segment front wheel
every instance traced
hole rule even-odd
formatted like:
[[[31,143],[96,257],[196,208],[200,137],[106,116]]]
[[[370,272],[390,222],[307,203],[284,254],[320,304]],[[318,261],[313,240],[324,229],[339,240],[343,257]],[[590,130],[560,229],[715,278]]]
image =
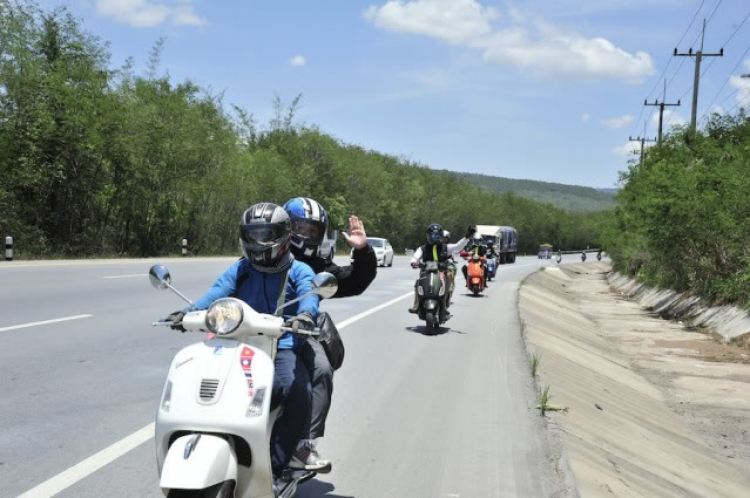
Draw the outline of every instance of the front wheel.
[[[435,332],[435,316],[433,312],[429,311],[425,313],[426,331],[427,335],[433,335]]]
[[[195,490],[173,489],[169,491],[167,498],[231,498],[234,493],[234,481],[225,481],[223,482],[202,490]]]

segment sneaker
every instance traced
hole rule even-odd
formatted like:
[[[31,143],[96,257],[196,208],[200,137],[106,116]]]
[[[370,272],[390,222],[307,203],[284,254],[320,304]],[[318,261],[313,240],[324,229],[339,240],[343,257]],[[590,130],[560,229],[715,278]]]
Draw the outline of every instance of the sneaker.
[[[316,451],[314,443],[310,442],[299,446],[288,466],[293,469],[300,469],[312,471],[319,473],[329,473],[332,469],[332,465],[330,461],[322,459],[317,451]]]

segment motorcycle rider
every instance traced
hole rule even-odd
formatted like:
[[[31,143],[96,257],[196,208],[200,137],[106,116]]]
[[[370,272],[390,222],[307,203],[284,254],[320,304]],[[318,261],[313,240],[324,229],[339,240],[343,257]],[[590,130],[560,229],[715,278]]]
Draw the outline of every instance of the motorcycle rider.
[[[291,220],[291,251],[295,259],[309,265],[315,273],[326,272],[332,273],[338,280],[338,289],[333,298],[340,298],[359,295],[371,284],[377,273],[377,258],[373,249],[367,244],[364,224],[355,216],[349,217],[349,233],[342,233],[345,239],[353,249],[353,265],[339,267],[333,261],[333,252],[331,244],[326,240],[329,220],[326,212],[322,205],[310,198],[298,197],[288,201],[284,207]],[[320,457],[316,447],[316,440],[324,436],[325,424],[331,404],[333,388],[333,369],[322,345],[314,338],[309,338],[304,351],[304,357],[310,371],[312,390],[312,401],[311,418],[308,433],[304,435],[289,465],[291,468],[322,472],[331,472],[331,462]]]
[[[273,203],[257,203],[243,213],[240,224],[240,240],[243,256],[219,277],[207,293],[187,309],[170,315],[169,320],[176,322],[171,327],[183,330],[181,323],[186,311],[207,309],[215,300],[232,296],[244,301],[259,313],[273,314],[284,301],[290,301],[311,291],[314,273],[308,265],[294,259],[289,251],[291,240],[291,220],[284,209]],[[282,407],[281,414],[274,423],[271,435],[271,458],[275,490],[277,480],[289,463],[309,421],[311,400],[310,379],[301,355],[306,339],[288,331],[278,339],[275,361],[275,373],[272,393],[271,410]],[[302,329],[311,330],[318,315],[319,296],[313,294],[283,310],[286,325],[296,330]]]
[[[483,257],[487,256],[488,252],[481,235],[475,232],[471,240],[472,244],[471,248],[467,252],[472,255],[477,254]],[[487,274],[488,270],[486,264],[483,264],[484,277],[485,283],[485,287],[488,287]],[[467,282],[468,280],[468,268],[466,264],[462,268],[462,272],[464,277]]]
[[[461,248],[465,247],[470,237],[477,231],[473,225],[468,227],[465,237],[460,240],[455,244],[442,244],[444,230],[440,224],[431,224],[426,231],[427,244],[420,247],[415,251],[412,257],[411,262],[412,267],[417,267],[420,261],[432,261],[447,262],[452,254],[460,252]],[[409,313],[418,313],[419,301],[419,297],[416,283],[415,283],[413,308],[409,308]],[[448,289],[452,289],[454,284],[449,272],[446,270],[446,284]],[[450,303],[448,298],[446,306],[446,311]]]

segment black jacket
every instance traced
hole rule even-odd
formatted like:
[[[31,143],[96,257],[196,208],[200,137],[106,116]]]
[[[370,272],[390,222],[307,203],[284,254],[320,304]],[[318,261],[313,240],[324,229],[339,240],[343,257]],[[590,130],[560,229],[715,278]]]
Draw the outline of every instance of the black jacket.
[[[377,270],[377,258],[373,249],[369,245],[362,249],[353,251],[353,264],[345,267],[340,267],[334,263],[332,259],[312,258],[296,258],[301,261],[307,263],[313,270],[317,274],[323,272],[328,272],[333,274],[338,280],[338,289],[333,298],[340,298],[359,295],[369,286],[376,276]]]

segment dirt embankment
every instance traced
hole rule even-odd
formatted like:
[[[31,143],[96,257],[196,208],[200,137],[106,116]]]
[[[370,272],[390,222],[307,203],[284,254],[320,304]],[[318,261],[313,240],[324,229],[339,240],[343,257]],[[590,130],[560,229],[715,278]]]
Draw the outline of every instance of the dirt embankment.
[[[521,288],[519,304],[530,354],[540,356],[538,385],[550,387],[551,403],[568,408],[567,412],[547,412],[561,430],[582,497],[726,497],[747,498],[750,494],[750,355],[747,350],[715,342],[710,336],[686,329],[678,323],[662,320],[611,290],[606,280],[608,264],[577,264],[551,267],[530,277]]]

